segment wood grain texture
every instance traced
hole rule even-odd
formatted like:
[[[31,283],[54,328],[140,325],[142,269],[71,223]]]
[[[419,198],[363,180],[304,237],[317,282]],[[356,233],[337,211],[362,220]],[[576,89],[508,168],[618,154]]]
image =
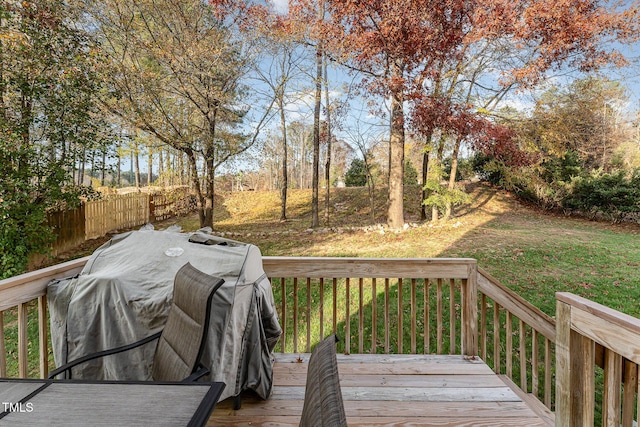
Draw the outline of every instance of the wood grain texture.
[[[383,355],[361,354],[349,355],[337,354],[340,382],[348,426],[509,426],[553,426],[553,415],[534,397],[517,394],[515,384],[506,382],[498,376],[479,358],[469,358],[458,355]],[[208,426],[298,426],[303,405],[308,355],[277,354],[274,369],[274,389],[271,397],[264,401],[250,394],[243,398],[242,409],[234,411],[231,399],[218,403],[209,422]]]
[[[28,335],[27,331],[28,325],[28,317],[27,304],[22,303],[18,305],[18,353],[19,375],[20,378],[28,378]]]
[[[640,320],[624,313],[612,309],[574,294],[563,292],[558,292],[556,295],[556,299],[564,302],[583,311],[588,312],[599,318],[623,328],[640,336]]]
[[[478,267],[477,285],[480,292],[486,295],[494,301],[546,337],[553,342],[555,341],[555,323],[554,319],[547,315],[539,309],[531,304],[513,291],[502,284],[482,269]]]
[[[318,278],[325,277],[378,278],[401,277],[409,278],[430,277],[467,278],[469,273],[468,265],[476,265],[476,259],[457,258],[405,258],[401,259],[385,258],[354,258],[332,257],[268,257],[263,257],[263,266],[266,273],[269,277],[305,277]]]
[[[620,410],[621,406],[622,365],[622,357],[618,354],[611,350],[605,348],[604,390],[603,397],[603,425],[610,426],[619,426],[621,423],[621,414]]]
[[[570,426],[571,424],[571,356],[570,348],[571,326],[571,306],[561,301],[556,301],[556,393],[555,397],[556,411],[556,425],[561,426]]]
[[[40,378],[47,378],[48,374],[48,339],[47,316],[47,299],[46,294],[38,298],[38,317],[39,351],[39,356]]]
[[[46,292],[47,285],[52,279],[72,276],[80,272],[86,263],[89,257],[85,257],[52,266],[6,279],[0,280],[0,312],[13,307],[21,303],[25,303],[44,295]]]
[[[555,414],[537,398],[534,394],[525,392],[509,378],[503,375],[497,376],[514,391],[526,404],[530,408],[549,425],[551,426],[555,424]]]
[[[579,425],[588,425],[593,424],[595,407],[594,403],[595,393],[595,369],[594,342],[580,335],[574,331],[571,331],[571,339],[570,348],[571,352],[570,369],[572,394],[571,409],[571,418]]]
[[[638,378],[638,365],[630,361],[626,360],[624,362],[624,385],[622,409],[622,427],[632,427],[634,422],[634,412],[635,407]]]
[[[582,335],[587,337],[600,344],[607,349],[611,349],[630,360],[640,364],[640,333],[640,329],[636,330],[631,330],[609,319],[600,317],[595,313],[583,310],[578,307],[573,307],[572,312],[572,328],[577,331]]]
[[[470,356],[478,354],[478,269],[477,264],[468,264],[468,278],[462,280],[462,308],[463,316],[462,346],[462,354]]]

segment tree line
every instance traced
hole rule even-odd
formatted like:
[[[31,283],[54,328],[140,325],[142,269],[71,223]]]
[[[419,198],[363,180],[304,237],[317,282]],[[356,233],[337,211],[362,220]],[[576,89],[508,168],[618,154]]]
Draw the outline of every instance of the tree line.
[[[122,184],[124,176],[142,186],[140,156],[147,157],[147,184],[154,176],[160,183],[190,183],[196,195],[201,226],[212,226],[217,176],[232,176],[241,187],[245,176],[263,175],[266,188],[278,188],[282,202],[281,219],[286,220],[287,188],[313,188],[312,227],[319,227],[323,187],[325,222],[329,221],[330,188],[346,177],[352,158],[358,158],[371,192],[376,185],[388,188],[387,226],[397,229],[404,225],[403,183],[412,166],[423,188],[423,219],[436,220],[466,198],[456,179],[469,161],[462,153],[474,153],[476,173],[543,203],[562,205],[570,183],[636,166],[622,118],[624,93],[617,83],[595,74],[606,66],[624,66],[627,60],[611,45],[638,41],[638,4],[630,2],[624,9],[597,0],[532,1],[477,0],[464,2],[406,0],[370,2],[291,0],[284,11],[268,1],[134,0],[5,0],[0,3],[0,183],[2,277],[23,271],[28,254],[44,249],[52,234],[43,224],[47,209],[76,206],[80,199],[98,196],[84,178],[89,173],[96,185]],[[527,114],[505,107],[516,92],[537,94],[534,106]],[[576,72],[582,77],[577,82],[540,89],[542,83],[554,72]],[[332,82],[332,69],[347,78]],[[129,159],[129,173],[120,166]]]

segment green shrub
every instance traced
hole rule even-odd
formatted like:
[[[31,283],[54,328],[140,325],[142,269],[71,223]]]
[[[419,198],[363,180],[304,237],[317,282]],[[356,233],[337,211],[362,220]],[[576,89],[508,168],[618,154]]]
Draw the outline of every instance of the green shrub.
[[[367,182],[366,166],[364,161],[360,159],[354,159],[345,175],[345,185],[348,187],[352,187],[365,186]]]
[[[418,173],[411,160],[407,159],[404,164],[404,168],[403,185],[418,185]]]
[[[580,176],[582,172],[582,168],[580,160],[578,156],[575,152],[569,152],[563,157],[550,157],[542,163],[540,176],[547,182],[550,183],[563,182],[570,183],[573,178]]]
[[[11,277],[25,272],[30,254],[35,253],[45,253],[48,245],[53,239],[53,233],[46,225],[46,212],[43,204],[34,204],[30,199],[26,198],[21,201],[9,200],[2,200],[0,228],[0,279]]]
[[[575,178],[572,184],[572,191],[563,201],[563,207],[571,210],[578,211],[592,218],[602,216],[615,222],[627,219],[636,219],[640,210],[640,171],[636,169],[631,175],[623,171],[608,173],[595,172],[588,176]]]
[[[422,202],[425,206],[437,208],[440,214],[444,214],[445,218],[449,216],[453,207],[469,202],[469,196],[459,187],[449,189],[447,185],[443,185],[442,177],[444,173],[442,167],[434,162],[430,169],[427,181],[424,187],[427,191],[428,197]]]

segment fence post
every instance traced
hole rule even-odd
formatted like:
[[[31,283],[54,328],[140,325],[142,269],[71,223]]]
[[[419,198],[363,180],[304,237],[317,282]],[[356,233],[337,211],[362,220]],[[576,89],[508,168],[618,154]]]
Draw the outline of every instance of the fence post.
[[[590,339],[573,330],[572,329],[572,305],[558,299],[558,293],[556,295],[556,402],[555,425],[561,427],[593,425],[595,384],[595,343]]]
[[[570,378],[571,356],[570,352],[571,318],[571,306],[557,299],[556,304],[556,397],[555,425],[558,427],[566,427],[570,426],[571,416],[570,404],[571,400],[571,382]]]
[[[461,345],[462,354],[468,356],[478,356],[478,288],[477,284],[478,280],[478,274],[477,263],[474,261],[468,268],[468,277],[462,281],[462,307],[463,312],[462,319],[462,340]]]
[[[153,194],[149,194],[149,200],[148,204],[149,208],[148,211],[149,213],[147,222],[153,222],[155,219],[155,198]]]

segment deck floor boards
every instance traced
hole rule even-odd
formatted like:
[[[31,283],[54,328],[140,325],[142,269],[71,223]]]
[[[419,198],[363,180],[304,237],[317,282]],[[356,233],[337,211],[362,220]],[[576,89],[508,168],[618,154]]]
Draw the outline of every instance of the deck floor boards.
[[[422,355],[338,355],[340,379],[346,415],[349,426],[461,426],[488,427],[549,426],[549,418],[542,417],[517,393],[500,377],[494,374],[486,364],[478,359],[469,359],[458,355],[448,356]],[[217,404],[207,426],[298,426],[303,405],[308,355],[277,354],[274,369],[274,386],[271,398],[265,401],[249,394],[243,395],[242,408],[236,412],[232,408],[232,398]]]

